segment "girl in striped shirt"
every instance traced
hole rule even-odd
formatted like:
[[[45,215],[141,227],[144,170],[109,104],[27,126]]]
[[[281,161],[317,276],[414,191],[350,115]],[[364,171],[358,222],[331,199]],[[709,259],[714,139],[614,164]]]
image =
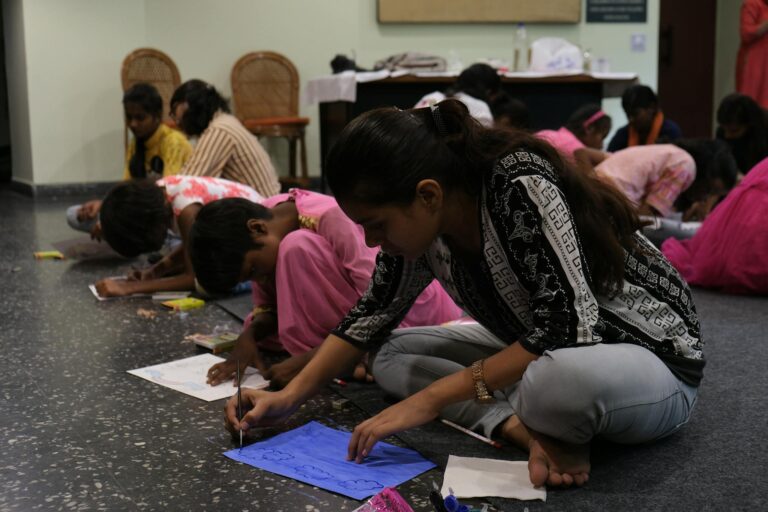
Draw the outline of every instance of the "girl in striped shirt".
[[[245,184],[256,191],[264,197],[275,195],[280,191],[280,186],[276,173],[269,156],[257,140],[230,111],[227,102],[213,86],[195,78],[184,83],[175,91],[171,99],[171,116],[189,137],[200,137],[191,156],[179,173],[190,176],[205,176],[221,178]]]

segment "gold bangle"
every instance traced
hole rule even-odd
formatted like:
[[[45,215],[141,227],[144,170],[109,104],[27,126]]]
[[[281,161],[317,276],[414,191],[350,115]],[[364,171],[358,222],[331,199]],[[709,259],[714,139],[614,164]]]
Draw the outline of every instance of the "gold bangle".
[[[475,401],[481,404],[488,404],[495,403],[495,398],[490,394],[487,386],[484,380],[483,367],[484,360],[480,360],[476,361],[471,365],[472,377],[476,396]]]

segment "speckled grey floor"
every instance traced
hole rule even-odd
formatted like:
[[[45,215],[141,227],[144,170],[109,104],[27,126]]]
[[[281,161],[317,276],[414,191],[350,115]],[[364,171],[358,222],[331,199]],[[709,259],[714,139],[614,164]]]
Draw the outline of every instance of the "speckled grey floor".
[[[0,188],[0,486],[0,510],[199,510],[342,511],[355,509],[361,503],[232,461],[220,455],[234,445],[222,427],[221,402],[206,403],[128,375],[126,370],[196,354],[195,346],[181,342],[186,334],[211,331],[217,324],[238,328],[234,317],[211,305],[181,318],[144,299],[96,303],[86,285],[131,263],[124,261],[35,261],[32,251],[49,249],[52,242],[72,237],[62,214],[71,200],[35,201]],[[708,367],[694,419],[676,436],[655,445],[628,448],[600,445],[593,450],[593,478],[585,489],[549,492],[547,503],[496,502],[502,510],[764,510],[768,508],[768,443],[764,432],[768,422],[766,365],[768,361],[767,299],[725,296],[695,291],[707,341]],[[522,459],[523,453],[510,449],[501,454],[435,423],[400,437],[442,465],[449,453]],[[336,409],[331,403],[341,397],[330,389],[293,417],[294,426],[312,419],[347,430],[366,415],[350,401]],[[432,510],[425,499],[432,480],[441,482],[441,470],[433,470],[398,488],[417,511]],[[369,412],[384,406],[381,394],[371,388],[348,388],[346,395]],[[139,307],[157,310],[158,317],[149,320],[135,314]]]

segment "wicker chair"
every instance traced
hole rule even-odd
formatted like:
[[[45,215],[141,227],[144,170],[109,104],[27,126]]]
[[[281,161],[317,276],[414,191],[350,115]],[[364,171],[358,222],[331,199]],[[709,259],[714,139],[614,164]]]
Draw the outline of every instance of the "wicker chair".
[[[136,83],[148,83],[156,87],[163,100],[163,123],[175,128],[175,124],[170,117],[170,98],[181,83],[180,75],[177,67],[171,58],[161,51],[149,48],[141,48],[135,50],[126,56],[123,62],[121,70],[121,80],[123,91],[125,91]],[[127,149],[128,139],[128,131],[126,126],[125,135],[125,143]]]
[[[235,62],[231,75],[231,84],[235,114],[249,131],[259,137],[280,137],[289,140],[289,178],[280,178],[284,185],[296,185],[305,187],[309,185],[305,140],[305,128],[309,122],[308,118],[298,117],[298,105],[299,77],[296,69],[289,59],[277,53],[265,51],[248,53]],[[301,156],[301,177],[296,176],[297,141],[300,145]]]

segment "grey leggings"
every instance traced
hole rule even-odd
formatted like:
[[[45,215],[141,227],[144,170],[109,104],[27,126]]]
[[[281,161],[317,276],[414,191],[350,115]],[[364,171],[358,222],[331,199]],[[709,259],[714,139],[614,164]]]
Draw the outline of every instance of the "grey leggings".
[[[618,443],[639,443],[654,440],[673,433],[688,421],[697,396],[697,388],[686,384],[676,377],[658,357],[636,344],[601,344],[548,351],[529,365],[520,381],[495,393],[496,404],[481,405],[471,400],[450,405],[442,411],[441,416],[490,437],[497,426],[515,413],[529,428],[566,442],[580,444],[586,443],[596,436]],[[374,378],[385,391],[401,399],[416,393],[438,379],[461,370],[477,360],[491,356],[508,346],[480,325],[470,325],[397,329],[374,357],[372,367]]]

